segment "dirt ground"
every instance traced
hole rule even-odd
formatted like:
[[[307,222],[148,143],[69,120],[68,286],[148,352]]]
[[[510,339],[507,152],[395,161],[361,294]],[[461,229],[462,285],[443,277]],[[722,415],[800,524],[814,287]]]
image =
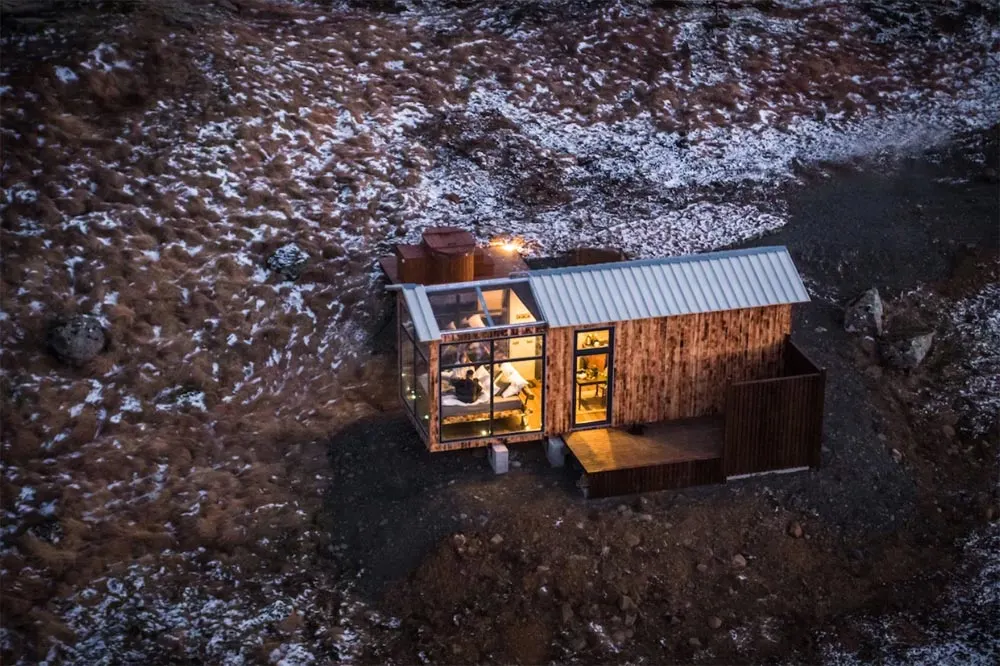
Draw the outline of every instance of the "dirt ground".
[[[2,114],[0,424],[0,660],[14,664],[440,662],[938,661],[940,645],[988,660],[996,643],[996,529],[998,326],[996,137],[1000,13],[988,3],[768,1],[726,3],[567,0],[330,2],[148,0],[65,4],[68,9],[16,21],[6,12],[0,33]],[[556,254],[580,242],[620,246],[638,256],[677,254],[755,242],[788,244],[815,298],[797,312],[796,338],[830,373],[824,468],[814,473],[603,502],[583,502],[570,471],[548,469],[537,446],[518,447],[512,474],[494,479],[478,451],[432,456],[422,451],[396,406],[394,355],[374,257],[438,222],[460,225],[485,242],[498,233],[521,235],[536,254]],[[868,342],[841,332],[841,305],[871,284],[882,289],[892,320],[936,330],[935,351],[908,377],[880,369]],[[45,328],[57,318],[82,311],[98,318],[111,343],[84,367],[60,364],[45,346]],[[267,270],[271,252],[294,241],[310,260],[295,282]],[[804,537],[786,536],[794,520]]]
[[[822,469],[807,473],[750,479],[721,486],[585,502],[573,486],[574,469],[550,469],[538,444],[514,447],[516,466],[507,477],[493,478],[482,451],[426,455],[398,412],[356,423],[330,443],[333,476],[325,518],[337,540],[335,562],[357,572],[361,589],[401,622],[400,634],[365,653],[365,662],[540,663],[820,662],[837,646],[865,661],[886,659],[885,634],[868,635],[861,628],[863,618],[884,618],[896,642],[891,648],[925,646],[978,621],[979,657],[1000,655],[997,607],[967,608],[962,618],[940,614],[962,556],[962,539],[997,519],[997,431],[971,435],[953,413],[920,414],[910,392],[918,382],[933,382],[941,369],[933,357],[910,375],[872,372],[878,365],[857,337],[842,330],[842,303],[861,290],[877,285],[893,313],[897,295],[925,285],[956,298],[997,280],[998,211],[997,184],[976,179],[981,170],[957,145],[953,151],[817,173],[786,192],[793,221],[783,230],[759,242],[787,244],[813,290],[827,295],[797,309],[794,339],[829,372]],[[996,135],[986,137],[989,164],[996,162]],[[959,185],[941,179],[966,173],[972,178]],[[787,534],[793,522],[803,527],[802,539]],[[942,426],[954,427],[954,438],[942,433]]]

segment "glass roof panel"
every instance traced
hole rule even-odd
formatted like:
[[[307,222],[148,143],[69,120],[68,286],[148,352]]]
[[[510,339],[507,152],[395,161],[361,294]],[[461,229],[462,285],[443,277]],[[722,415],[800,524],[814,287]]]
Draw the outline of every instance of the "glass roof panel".
[[[540,322],[539,310],[531,291],[530,285],[525,281],[506,283],[474,284],[454,289],[442,289],[427,292],[428,301],[440,331],[445,334],[452,331],[527,325]]]

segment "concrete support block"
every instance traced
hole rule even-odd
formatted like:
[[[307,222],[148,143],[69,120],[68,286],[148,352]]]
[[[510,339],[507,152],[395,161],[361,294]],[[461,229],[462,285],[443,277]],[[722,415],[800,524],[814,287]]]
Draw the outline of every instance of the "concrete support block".
[[[488,459],[491,467],[495,474],[506,474],[509,470],[509,460],[508,449],[505,445],[499,444],[492,444],[488,451]]]
[[[543,443],[548,461],[552,467],[563,467],[565,463],[566,451],[566,446],[562,438],[557,436],[546,437]]]

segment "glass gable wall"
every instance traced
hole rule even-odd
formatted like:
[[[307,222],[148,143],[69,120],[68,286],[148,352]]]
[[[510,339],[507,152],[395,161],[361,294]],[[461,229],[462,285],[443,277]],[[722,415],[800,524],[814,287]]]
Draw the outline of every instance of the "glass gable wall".
[[[545,334],[538,331],[545,325],[527,279],[424,287],[402,294],[399,313],[399,350],[400,390],[403,403],[419,424],[425,436],[441,443],[525,433],[541,433],[544,427],[545,353]],[[535,327],[529,335],[511,335],[518,327]],[[430,345],[437,345],[436,364],[430,365]],[[436,386],[436,397],[433,411],[430,399],[432,386]]]
[[[399,354],[400,390],[402,400],[426,435],[429,428],[429,393],[430,381],[428,357],[428,344],[416,342],[412,320],[404,304],[400,310],[399,333]]]
[[[440,431],[442,442],[542,431],[544,422],[544,335],[527,336],[441,345],[440,400]]]

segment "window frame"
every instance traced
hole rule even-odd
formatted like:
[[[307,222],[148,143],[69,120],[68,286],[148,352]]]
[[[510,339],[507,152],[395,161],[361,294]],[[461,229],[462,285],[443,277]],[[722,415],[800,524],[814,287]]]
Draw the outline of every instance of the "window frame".
[[[398,328],[400,332],[397,356],[397,365],[401,373],[404,369],[404,350],[403,345],[410,345],[412,350],[410,371],[413,383],[414,398],[405,395],[401,376],[399,383],[399,396],[408,412],[409,412],[420,429],[425,435],[429,434],[429,424],[424,423],[417,413],[416,404],[417,400],[416,393],[418,388],[417,361],[418,357],[423,360],[428,370],[428,386],[425,398],[428,403],[428,412],[430,412],[429,405],[431,401],[430,387],[430,379],[431,375],[429,358],[421,348],[421,344],[417,342],[413,334],[404,326],[402,316],[400,315]],[[401,304],[401,308],[405,311],[405,304]]]
[[[571,417],[572,430],[579,430],[608,427],[613,419],[613,403],[614,353],[615,331],[614,326],[601,326],[575,330],[573,341],[573,361],[571,367],[570,385],[572,386]],[[607,401],[606,418],[600,421],[577,423],[577,398],[578,392],[576,382],[577,363],[580,357],[593,356],[606,355],[607,359],[608,376],[606,390]],[[579,336],[598,331],[608,331],[608,344],[604,347],[585,349],[578,349]]]
[[[438,388],[438,409],[436,414],[438,430],[438,438],[441,443],[450,443],[464,441],[474,441],[490,439],[497,437],[508,437],[520,434],[537,434],[541,437],[545,430],[545,399],[548,388],[547,375],[546,350],[547,339],[544,331],[523,335],[501,336],[478,340],[447,342],[442,341],[439,355]],[[485,365],[489,368],[492,376],[492,368],[496,365],[495,354],[495,342],[501,340],[509,340],[529,337],[541,337],[541,351],[540,355],[514,359],[503,359],[501,362],[541,361],[541,390],[538,398],[540,402],[540,424],[537,430],[518,432],[495,434],[493,430],[494,414],[494,394],[490,391],[488,427],[488,434],[471,437],[446,438],[444,434],[443,411],[443,376],[445,370],[481,365]],[[473,342],[489,344],[489,357],[487,361],[443,364],[439,360],[444,356],[444,346],[466,344]]]

